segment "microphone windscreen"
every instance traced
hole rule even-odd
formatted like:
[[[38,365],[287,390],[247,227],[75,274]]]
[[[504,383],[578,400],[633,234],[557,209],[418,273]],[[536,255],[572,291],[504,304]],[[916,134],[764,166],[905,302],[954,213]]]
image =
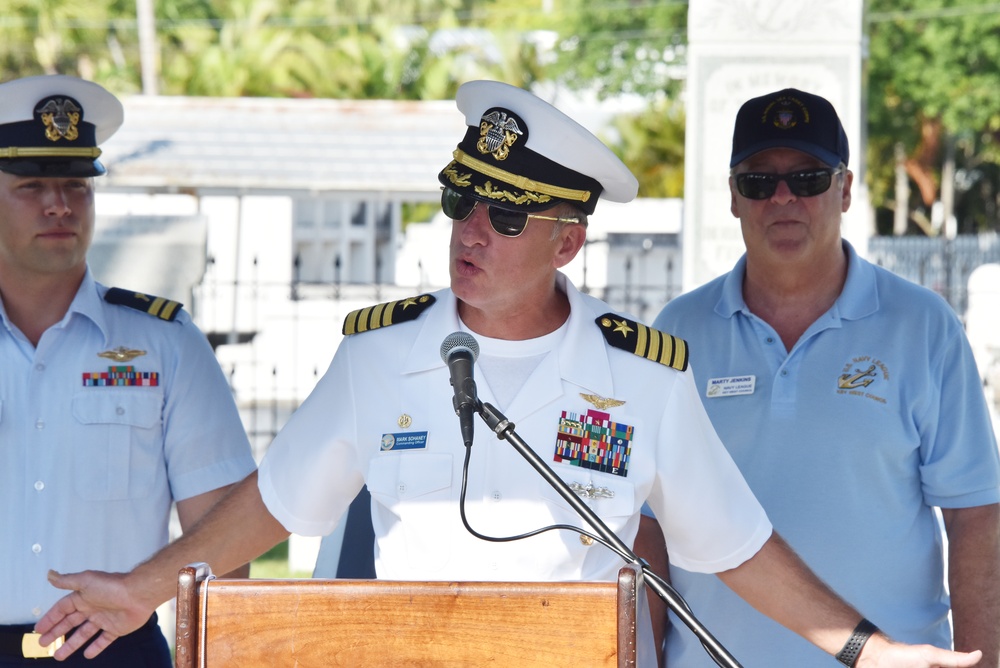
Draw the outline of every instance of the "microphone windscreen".
[[[444,362],[448,364],[450,352],[457,348],[463,348],[468,349],[471,353],[474,362],[478,357],[479,353],[479,345],[475,338],[466,332],[458,331],[450,334],[444,339],[441,345],[440,352],[441,357]]]

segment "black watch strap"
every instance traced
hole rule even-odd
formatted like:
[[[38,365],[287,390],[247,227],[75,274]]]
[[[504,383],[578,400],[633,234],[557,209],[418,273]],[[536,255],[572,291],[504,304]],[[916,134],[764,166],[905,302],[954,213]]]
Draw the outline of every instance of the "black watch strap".
[[[866,619],[862,619],[852,633],[850,637],[844,646],[836,656],[837,660],[844,665],[853,668],[862,649],[866,642],[874,633],[878,632],[878,628]]]

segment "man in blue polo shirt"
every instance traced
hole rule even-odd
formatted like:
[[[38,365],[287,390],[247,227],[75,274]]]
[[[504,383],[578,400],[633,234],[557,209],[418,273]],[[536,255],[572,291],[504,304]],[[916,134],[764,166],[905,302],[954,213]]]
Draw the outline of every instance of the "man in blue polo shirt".
[[[891,636],[906,642],[984,649],[983,666],[997,666],[1000,631],[1000,483],[997,447],[975,363],[960,321],[940,297],[863,260],[841,236],[841,215],[852,204],[848,141],[834,108],[824,98],[790,89],[751,99],[736,116],[730,177],[731,212],[739,219],[747,251],[731,272],[667,304],[654,325],[691,341],[691,363],[702,399],[721,438],[778,530],[819,576]],[[696,612],[746,666],[828,666],[832,659],[748,606],[715,578],[671,567],[671,580]],[[711,666],[693,637],[674,626],[668,638],[668,665]],[[949,545],[944,552],[938,508]]]

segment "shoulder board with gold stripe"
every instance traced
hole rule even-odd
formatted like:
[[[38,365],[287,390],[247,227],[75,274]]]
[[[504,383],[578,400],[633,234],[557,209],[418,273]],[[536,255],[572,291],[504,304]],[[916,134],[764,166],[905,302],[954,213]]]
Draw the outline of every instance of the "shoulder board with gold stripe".
[[[135,309],[157,317],[166,321],[174,321],[183,307],[181,303],[163,298],[118,288],[110,288],[104,298],[107,302]]]
[[[348,314],[344,322],[342,331],[344,335],[350,335],[380,328],[416,319],[427,307],[434,303],[435,299],[432,295],[426,294],[419,296],[380,304],[356,310]]]
[[[646,326],[613,313],[607,313],[597,318],[596,322],[608,343],[612,346],[681,371],[686,370],[688,365],[688,347],[685,340]]]

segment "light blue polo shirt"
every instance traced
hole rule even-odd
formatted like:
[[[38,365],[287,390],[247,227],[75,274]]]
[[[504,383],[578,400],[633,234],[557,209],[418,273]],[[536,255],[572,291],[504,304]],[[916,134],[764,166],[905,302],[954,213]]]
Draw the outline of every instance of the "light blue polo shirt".
[[[749,311],[742,296],[745,257],[727,274],[668,303],[653,325],[687,340],[699,392],[715,428],[779,532],[820,577],[892,637],[907,642],[951,645],[940,526],[933,506],[953,508],[990,504],[1000,500],[1000,467],[996,442],[977,369],[960,321],[941,297],[862,259],[844,242],[849,264],[844,292],[787,353],[776,331]],[[751,608],[713,576],[695,574],[671,566],[672,582],[700,619],[746,668],[781,666],[836,666],[834,659]],[[715,666],[687,628],[675,620],[668,643],[669,666]]]

